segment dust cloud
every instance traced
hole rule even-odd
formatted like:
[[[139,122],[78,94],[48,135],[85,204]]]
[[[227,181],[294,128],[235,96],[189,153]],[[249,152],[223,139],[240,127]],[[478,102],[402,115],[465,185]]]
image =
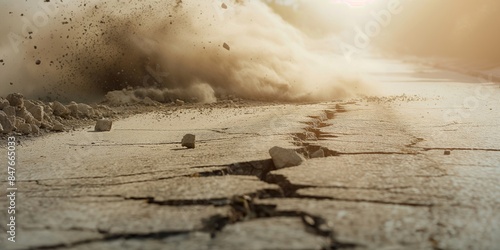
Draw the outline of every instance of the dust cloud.
[[[293,6],[283,6],[279,9],[267,1],[223,1],[176,0],[108,1],[88,0],[84,1],[39,1],[29,3],[14,1],[3,1],[0,5],[2,12],[0,60],[1,93],[20,92],[32,98],[87,101],[100,99],[105,96],[118,102],[125,102],[147,97],[160,102],[168,102],[180,98],[188,101],[213,102],[218,98],[230,95],[247,99],[272,101],[322,101],[351,96],[364,91],[361,77],[339,57],[337,47],[327,43],[320,34],[331,35],[339,29],[327,14],[316,13],[316,23],[300,22],[300,16]],[[308,14],[321,9],[310,7]],[[306,34],[305,30],[310,30],[314,35]],[[303,0],[301,7],[308,6]]]
[[[394,16],[391,24],[384,33],[378,39],[377,44],[388,51],[425,57],[444,57],[472,63],[500,65],[500,51],[497,47],[500,43],[500,15],[500,0],[478,0],[474,1],[460,0],[420,0],[418,1],[404,1],[405,11],[400,15]]]

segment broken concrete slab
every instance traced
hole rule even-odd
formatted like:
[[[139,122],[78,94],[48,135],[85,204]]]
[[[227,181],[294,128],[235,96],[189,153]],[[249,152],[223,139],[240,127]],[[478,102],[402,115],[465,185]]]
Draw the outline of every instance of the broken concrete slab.
[[[57,196],[63,198],[68,198],[82,194],[89,196],[118,196],[130,199],[151,199],[151,202],[162,204],[212,204],[211,201],[223,203],[228,201],[232,197],[236,195],[241,195],[254,194],[263,190],[274,190],[279,193],[280,187],[274,184],[270,184],[260,181],[257,177],[251,176],[210,176],[208,177],[184,177],[170,178],[162,180],[150,180],[128,183],[108,185],[83,185],[79,187],[74,187],[74,192],[69,193],[64,189],[30,190],[29,197],[45,196]],[[78,184],[77,180],[74,184]]]
[[[271,157],[276,168],[279,169],[290,167],[298,166],[303,162],[303,158],[294,150],[275,146],[269,150],[269,153]]]
[[[242,242],[248,242],[246,249],[260,250],[263,249],[317,249],[319,250],[328,248],[329,238],[318,235],[308,232],[301,218],[295,218],[278,217],[274,218],[263,218],[229,225],[224,228],[211,243],[229,249],[239,249]]]
[[[287,198],[283,199],[271,199],[258,201],[259,204],[276,204],[278,210],[291,211],[302,211],[309,214],[319,215],[323,218],[328,226],[335,231],[334,241],[353,244],[350,249],[364,249],[363,246],[373,249],[428,249],[433,243],[427,240],[432,235],[433,219],[428,207],[417,207],[388,204],[381,204],[358,201],[349,202],[330,200],[300,199]]]
[[[112,120],[104,119],[99,119],[96,123],[94,130],[97,132],[103,132],[110,131],[112,128]]]
[[[182,138],[181,145],[183,147],[191,148],[191,149],[195,148],[195,140],[196,136],[192,134],[187,134]]]

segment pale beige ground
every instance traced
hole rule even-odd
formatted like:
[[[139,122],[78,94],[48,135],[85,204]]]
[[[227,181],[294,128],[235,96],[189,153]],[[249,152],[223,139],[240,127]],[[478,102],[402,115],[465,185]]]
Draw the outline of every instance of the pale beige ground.
[[[500,89],[498,85],[481,83],[478,79],[444,71],[387,61],[379,61],[376,68],[366,67],[373,77],[369,80],[379,90],[377,97],[308,105],[266,105],[242,108],[230,107],[183,109],[136,115],[116,122],[111,133],[93,133],[91,128],[24,141],[19,148],[18,187],[18,243],[7,243],[4,232],[0,240],[1,249],[352,249],[497,249],[500,244],[500,137]],[[307,151],[321,146],[333,156],[309,160],[297,167],[273,171],[267,150],[274,145]],[[197,135],[197,147],[192,150],[181,149],[179,142],[186,132]],[[5,211],[6,197],[3,192],[0,200]],[[3,232],[6,212],[0,214]],[[2,147],[0,156],[7,152]]]

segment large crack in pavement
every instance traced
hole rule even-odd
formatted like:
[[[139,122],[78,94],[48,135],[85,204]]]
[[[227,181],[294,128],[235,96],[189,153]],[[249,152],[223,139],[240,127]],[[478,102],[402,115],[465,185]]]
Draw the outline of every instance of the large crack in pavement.
[[[193,173],[185,175],[125,182],[89,184],[78,184],[70,185],[66,184],[46,183],[52,180],[37,180],[35,184],[50,187],[83,187],[104,186],[151,182],[182,177],[196,177],[200,178],[218,176],[254,176],[264,183],[277,185],[280,189],[262,189],[255,192],[223,198],[205,199],[173,199],[159,200],[152,196],[122,196],[118,195],[86,196],[91,197],[121,198],[125,200],[142,201],[152,206],[167,206],[171,207],[202,206],[229,207],[229,214],[218,214],[202,219],[203,228],[196,230],[172,231],[160,231],[148,233],[112,233],[100,229],[101,238],[81,240],[65,244],[27,248],[31,250],[52,249],[59,249],[99,242],[115,241],[121,239],[163,239],[174,236],[193,233],[197,231],[210,234],[213,239],[227,226],[259,219],[284,217],[300,219],[307,233],[326,238],[329,242],[322,249],[346,249],[364,247],[361,243],[347,242],[337,239],[335,229],[328,225],[327,220],[320,215],[300,210],[281,209],[275,204],[259,204],[255,200],[276,199],[293,199],[322,200],[389,205],[430,208],[434,207],[435,203],[403,202],[354,198],[350,199],[338,198],[327,196],[298,194],[297,190],[320,187],[315,185],[298,185],[291,182],[285,175],[273,173],[277,170],[271,159],[259,160],[220,165],[196,166],[190,167]],[[337,114],[347,112],[343,105],[337,104],[334,108],[323,110],[319,116],[309,116],[310,121],[305,122],[304,132],[291,134],[293,144],[299,147],[296,151],[308,159],[320,157],[336,157],[348,155],[416,155],[420,152],[342,152],[319,145],[314,142],[340,137],[344,134],[333,134],[322,131]],[[471,150],[500,151],[495,149],[472,149],[420,148],[416,145],[424,139],[415,138],[405,147],[424,151],[435,150]],[[155,172],[146,172],[117,176],[117,178],[151,174]],[[109,176],[95,176],[91,177],[71,178],[75,180],[109,178]],[[320,186],[324,188],[356,189],[356,187],[342,186]],[[391,193],[393,189],[402,189],[406,187],[393,187],[391,188],[378,188]],[[213,132],[226,134],[225,130],[217,131]],[[67,198],[81,197],[83,196],[68,196]],[[377,188],[365,188],[372,191]]]

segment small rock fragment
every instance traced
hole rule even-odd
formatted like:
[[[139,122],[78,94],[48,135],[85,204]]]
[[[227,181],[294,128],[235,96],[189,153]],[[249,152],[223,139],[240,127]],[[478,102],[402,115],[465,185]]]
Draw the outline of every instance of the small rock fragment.
[[[195,148],[195,135],[191,134],[186,134],[183,138],[181,142],[181,145],[184,147],[191,148]]]
[[[230,46],[226,43],[224,43],[223,45],[223,49],[224,48],[229,51],[230,51]]]
[[[318,140],[318,139],[315,133],[314,132],[306,131],[305,134],[305,139],[307,140],[311,140],[315,141]]]
[[[41,132],[40,131],[39,127],[33,124],[31,126],[31,130],[33,134],[37,135]]]
[[[84,115],[82,116],[87,117],[89,118],[94,116],[94,111],[92,107],[88,105],[83,103],[79,103],[78,105],[77,103],[77,109],[78,113]]]
[[[269,153],[270,155],[276,168],[278,169],[296,166],[299,166],[303,161],[303,160],[297,152],[291,149],[287,149],[275,146],[277,147],[270,148]]]
[[[148,106],[155,106],[157,105],[154,100],[153,100],[149,97],[145,97],[142,101],[142,103]]]
[[[316,151],[310,155],[310,158],[323,158],[325,157],[325,153],[323,149],[321,147],[320,149]]]
[[[97,121],[95,127],[95,131],[97,132],[110,131],[112,127],[112,121],[110,120],[105,119],[101,119]]]
[[[76,117],[74,118],[79,118],[79,114],[82,112],[79,112],[78,108],[78,104],[75,102],[71,102],[70,104],[66,106],[70,111],[71,116]]]
[[[44,114],[44,107],[40,105],[35,105],[33,106],[27,109],[27,110],[34,118],[40,122],[43,122]]]
[[[3,98],[0,98],[0,110],[2,110],[6,107],[11,105],[10,104],[8,100]]]
[[[52,105],[53,113],[54,115],[62,117],[69,115],[71,112],[68,108],[59,102],[58,101],[54,101]]]
[[[12,93],[14,94],[9,94],[6,98],[10,104],[10,106],[16,107],[20,107],[24,106],[24,97],[22,94],[18,93]]]
[[[52,125],[52,129],[50,130],[57,132],[62,132],[64,131],[64,127],[60,122],[56,121],[55,120],[53,127]]]
[[[184,101],[177,99],[175,102],[177,106],[182,106],[186,103]]]
[[[20,134],[21,133],[25,135],[31,134],[32,132],[31,124],[27,123],[24,123],[20,124],[17,128],[17,130]]]
[[[18,127],[20,126],[25,123],[26,123],[25,119],[24,119],[20,117],[15,117],[15,121],[14,123],[16,128],[20,128]]]
[[[9,133],[15,130],[15,127],[13,123],[9,118],[8,116],[4,111],[0,111],[0,124],[2,127],[3,133]]]
[[[26,123],[33,124],[37,124],[35,125],[40,126],[40,121],[35,118],[34,117],[31,113],[27,111],[25,107],[22,107],[16,111],[16,116],[23,119]]]

